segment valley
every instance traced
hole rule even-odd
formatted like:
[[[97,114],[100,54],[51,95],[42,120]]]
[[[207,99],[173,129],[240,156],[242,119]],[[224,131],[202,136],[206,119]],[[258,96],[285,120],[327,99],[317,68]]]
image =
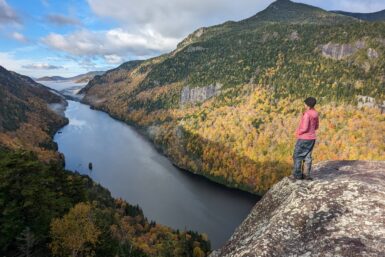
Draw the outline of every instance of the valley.
[[[160,18],[149,11],[158,4],[152,3],[143,9],[137,4],[139,16],[129,16],[118,0],[105,2],[79,1],[85,16],[76,18],[76,11],[63,3],[74,17],[56,14],[50,11],[63,6],[42,1],[36,5],[41,13],[28,20],[4,0],[0,5],[0,26],[6,23],[7,42],[0,45],[9,51],[0,53],[0,256],[98,256],[165,257],[276,256],[383,256],[384,221],[385,113],[385,26],[384,11],[361,13],[353,11],[329,11],[303,3],[286,0],[270,1],[266,8],[249,17],[198,28],[187,36],[174,24],[164,34],[164,23],[154,31],[150,24],[131,30],[127,17],[145,22]],[[296,139],[295,131],[305,109],[304,98],[316,97],[320,121],[313,157],[314,175],[312,180],[296,180],[288,177],[292,171],[292,155]],[[23,27],[33,35],[36,28],[45,28],[32,40],[23,35]],[[169,4],[158,8],[166,22],[166,10],[174,6]],[[111,10],[99,6],[105,4],[115,11],[111,18],[108,14]],[[27,72],[36,80],[20,74],[19,70]],[[177,44],[175,35],[186,37]],[[45,59],[38,54],[55,53]],[[189,17],[181,14],[181,25]],[[18,67],[17,73],[6,67]]]

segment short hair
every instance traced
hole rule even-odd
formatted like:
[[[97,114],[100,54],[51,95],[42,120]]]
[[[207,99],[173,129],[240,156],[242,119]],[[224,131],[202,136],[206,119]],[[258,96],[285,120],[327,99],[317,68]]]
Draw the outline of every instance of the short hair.
[[[304,100],[305,104],[311,108],[315,108],[313,107],[315,106],[317,102],[315,98],[313,97],[308,97],[305,101]]]

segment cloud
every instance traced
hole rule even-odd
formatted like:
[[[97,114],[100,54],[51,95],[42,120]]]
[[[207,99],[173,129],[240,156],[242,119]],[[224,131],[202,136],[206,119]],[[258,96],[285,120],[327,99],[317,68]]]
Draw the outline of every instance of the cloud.
[[[124,59],[120,56],[113,54],[111,55],[105,55],[104,57],[107,63],[110,64],[118,64],[123,63]]]
[[[46,16],[46,20],[51,23],[55,25],[61,26],[72,25],[81,25],[81,21],[75,18],[70,17],[59,14],[49,14]]]
[[[83,29],[70,34],[64,35],[52,33],[42,39],[42,42],[54,49],[58,50],[77,56],[97,56],[112,60],[112,58],[117,59],[116,56],[129,55],[149,55],[172,50],[180,40],[177,39],[164,37],[160,34],[153,31],[142,31],[137,34],[130,33],[120,28],[117,28],[105,31],[92,31]]]
[[[273,0],[243,0],[239,1],[229,0],[196,0],[192,1],[174,0],[107,0],[87,0],[90,7],[93,12],[100,17],[111,18],[119,22],[126,27],[135,28],[146,28],[157,32],[164,36],[178,38],[183,37],[199,27],[214,25],[221,23],[228,20],[239,20],[247,18],[255,14],[263,9],[273,2]],[[321,7],[328,10],[335,10],[335,9],[347,11],[374,12],[385,9],[385,0],[342,0],[338,1],[332,0],[293,0],[296,2],[300,2]]]
[[[101,17],[105,17],[114,19],[131,28],[146,28],[168,37],[180,38],[191,32],[199,27],[217,24],[229,20],[239,20],[251,16],[268,5],[273,0],[244,0],[240,1],[228,0],[196,0],[192,1],[170,0],[131,0],[129,3],[125,0],[111,0],[107,1],[101,0],[87,0],[93,12]]]
[[[16,12],[9,6],[5,0],[0,0],[0,24],[13,23],[20,23],[20,19]]]
[[[22,65],[21,67],[26,69],[39,70],[52,70],[61,69],[65,67],[53,65],[45,63],[34,63],[32,64]]]
[[[28,39],[22,34],[18,32],[13,32],[11,35],[11,36],[13,39],[18,41],[24,43],[28,42]]]

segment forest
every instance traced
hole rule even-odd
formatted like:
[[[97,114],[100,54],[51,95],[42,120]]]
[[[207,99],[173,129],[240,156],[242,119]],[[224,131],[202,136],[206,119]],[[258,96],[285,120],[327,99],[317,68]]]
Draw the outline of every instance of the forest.
[[[1,211],[0,220],[0,256],[104,256],[136,256],[140,257],[153,256],[179,256],[206,257],[210,250],[210,243],[207,236],[191,231],[184,231],[174,230],[151,221],[147,220],[139,206],[133,206],[121,199],[113,199],[108,191],[94,182],[87,176],[64,170],[60,163],[53,161],[48,164],[40,161],[34,153],[26,151],[10,151],[3,148],[0,151],[0,207]]]

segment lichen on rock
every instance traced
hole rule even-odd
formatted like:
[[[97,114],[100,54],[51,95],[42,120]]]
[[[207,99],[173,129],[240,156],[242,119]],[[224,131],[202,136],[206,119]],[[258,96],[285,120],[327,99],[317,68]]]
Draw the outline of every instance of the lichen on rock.
[[[209,257],[272,256],[307,256],[311,257],[332,256],[347,256],[351,257],[360,256],[384,256],[385,250],[385,162],[343,161],[334,161],[317,164],[314,171],[314,181],[295,181],[285,178],[271,189],[256,206],[230,239],[222,248],[212,253]]]

